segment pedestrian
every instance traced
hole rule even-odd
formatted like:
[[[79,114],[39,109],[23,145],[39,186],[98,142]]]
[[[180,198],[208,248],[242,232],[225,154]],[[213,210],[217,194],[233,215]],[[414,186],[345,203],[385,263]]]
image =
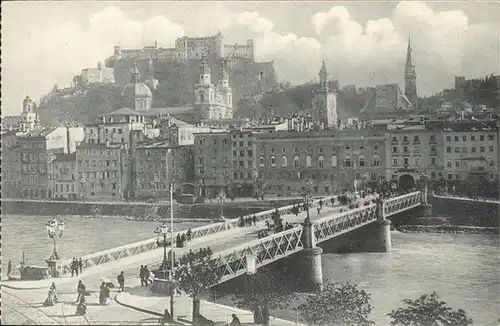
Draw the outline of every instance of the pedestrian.
[[[190,227],[187,232],[187,237],[188,241],[191,241],[192,237],[192,232]]]
[[[253,222],[254,227],[255,226],[257,221],[256,215],[254,214],[252,218]]]
[[[120,275],[117,276],[117,281],[119,285],[119,291],[122,292],[124,291],[124,284],[125,280],[124,277],[124,273],[125,272],[121,271]]]
[[[152,282],[149,277],[150,277],[150,272],[145,264],[144,269],[144,276],[145,284],[146,286],[150,283],[149,282],[153,283]]]
[[[260,306],[256,306],[255,310],[254,311],[254,324],[259,325],[262,323],[262,312]]]
[[[320,215],[321,207],[318,206],[317,209],[317,215]]]
[[[78,261],[78,267],[81,275],[83,267],[83,262],[81,256]]]
[[[333,196],[330,200],[332,206],[333,208],[335,200]]]
[[[83,298],[85,294],[85,290],[86,288],[84,284],[83,284],[81,280],[79,280],[77,287],[77,294],[78,292],[76,303],[80,302],[82,296]]]
[[[139,276],[140,277],[141,285],[142,286],[146,285],[145,284],[144,279],[144,266],[142,265],[141,264]]]
[[[185,246],[186,238],[186,234],[182,234],[181,239],[181,247],[184,247]]]
[[[319,203],[319,205],[322,210],[323,204],[323,202],[320,198]]]
[[[104,294],[105,282],[102,282],[100,286],[99,301],[100,304],[103,305],[104,305]]]
[[[71,277],[74,277],[75,269],[75,260],[76,260],[74,257],[70,265],[71,273]]]
[[[179,234],[177,234],[176,241],[176,247],[179,248],[181,247],[181,235]]]
[[[8,277],[11,273],[12,271],[12,262],[13,261],[9,260],[8,265],[8,275],[7,273]]]
[[[230,326],[241,326],[241,323],[239,319],[236,314],[235,315],[233,312],[232,317],[233,318],[230,324]]]

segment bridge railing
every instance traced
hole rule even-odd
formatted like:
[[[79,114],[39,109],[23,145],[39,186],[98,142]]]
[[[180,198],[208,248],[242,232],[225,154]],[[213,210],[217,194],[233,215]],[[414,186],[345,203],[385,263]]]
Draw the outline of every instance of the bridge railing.
[[[254,240],[230,249],[215,253],[213,256],[219,263],[219,272],[221,276],[220,284],[221,283],[247,272],[247,256],[251,256],[255,257],[255,267],[258,268],[264,266],[277,260],[302,250],[303,246],[302,239],[302,226],[298,226],[291,229],[263,238]]]
[[[383,209],[384,217],[388,217],[418,206],[422,204],[422,193],[419,191],[410,193],[389,199],[383,201]]]
[[[146,240],[141,241],[110,249],[86,255],[81,257],[84,268],[95,266],[132,256],[159,249],[157,245],[157,238],[151,238]],[[192,234],[191,238],[194,239],[225,231],[231,228],[237,227],[239,222],[239,218],[234,218],[228,220],[205,225],[191,229]],[[282,214],[289,214],[294,205],[287,205],[280,208],[275,208],[253,214],[245,215],[244,218],[256,216],[257,222],[271,218],[276,209]],[[58,262],[60,274],[63,275],[71,273],[71,265],[72,259],[66,259]],[[185,234],[187,230],[174,232],[174,238],[179,234]],[[321,197],[312,201],[314,206],[318,203]]]
[[[377,219],[376,210],[377,204],[372,204],[347,211],[338,215],[324,217],[313,222],[314,228],[315,242],[322,242],[352,230],[359,227],[370,223]]]

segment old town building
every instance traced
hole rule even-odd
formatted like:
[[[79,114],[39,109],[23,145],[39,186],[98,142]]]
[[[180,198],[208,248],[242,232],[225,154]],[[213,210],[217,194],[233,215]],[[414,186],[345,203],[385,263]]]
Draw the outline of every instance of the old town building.
[[[76,200],[78,191],[77,170],[76,157],[76,153],[63,154],[55,154],[55,158],[52,160],[51,165],[52,169],[50,173],[51,175],[50,179],[52,181],[50,185],[54,199],[63,199]]]
[[[126,171],[128,164],[126,158],[126,152],[123,144],[111,144],[107,141],[104,143],[94,143],[84,142],[77,149],[76,154],[78,177],[78,197],[84,199],[118,199],[123,198],[126,181]]]
[[[269,134],[255,134],[254,148],[258,172],[256,184],[267,194],[301,195],[309,188],[312,194],[329,194],[336,193],[344,189],[351,189],[378,183],[385,179],[385,148],[384,144],[385,136],[384,132],[376,132],[367,130],[341,132],[327,131],[281,132]]]
[[[236,130],[234,131],[203,133],[195,134],[194,157],[195,179],[195,185],[197,189],[197,194],[207,197],[216,197],[221,191],[229,196],[252,196],[254,193],[254,183],[257,173],[254,157],[252,132]]]

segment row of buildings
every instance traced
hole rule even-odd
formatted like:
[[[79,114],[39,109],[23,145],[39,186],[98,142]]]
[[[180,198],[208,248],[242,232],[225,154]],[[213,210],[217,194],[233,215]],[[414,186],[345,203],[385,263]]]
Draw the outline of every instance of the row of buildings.
[[[343,190],[391,182],[405,188],[412,188],[420,179],[457,185],[471,176],[481,176],[488,180],[497,180],[499,172],[499,121],[462,119],[437,120],[433,113],[425,113],[418,109],[415,81],[416,77],[409,45],[405,73],[405,92],[396,85],[379,87],[381,91],[369,98],[358,117],[339,117],[337,103],[337,90],[331,86],[324,61],[319,73],[319,85],[313,95],[310,109],[306,114],[277,117],[259,122],[233,117],[230,81],[222,66],[221,73],[223,77],[218,86],[212,85],[210,69],[202,61],[198,83],[195,88],[196,101],[191,107],[173,108],[151,108],[152,94],[147,85],[142,82],[137,68],[131,71],[131,82],[123,89],[123,107],[100,117],[95,123],[82,126],[69,126],[53,128],[39,128],[34,103],[27,98],[23,104],[23,119],[18,130],[2,133],[2,195],[8,197],[38,198],[97,199],[168,198],[172,183],[175,194],[196,197],[213,197],[223,192],[230,196],[252,196],[256,194],[274,194],[299,195],[309,188],[315,194],[332,194]]]

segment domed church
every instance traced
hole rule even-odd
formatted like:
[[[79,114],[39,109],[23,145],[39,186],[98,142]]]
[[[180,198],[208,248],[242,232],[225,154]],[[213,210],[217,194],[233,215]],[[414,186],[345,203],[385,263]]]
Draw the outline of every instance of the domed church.
[[[140,73],[136,64],[132,70],[131,68],[131,80],[129,84],[125,87],[122,93],[122,106],[130,108],[135,111],[140,112],[150,111],[153,99],[152,93],[148,86],[140,80]]]

